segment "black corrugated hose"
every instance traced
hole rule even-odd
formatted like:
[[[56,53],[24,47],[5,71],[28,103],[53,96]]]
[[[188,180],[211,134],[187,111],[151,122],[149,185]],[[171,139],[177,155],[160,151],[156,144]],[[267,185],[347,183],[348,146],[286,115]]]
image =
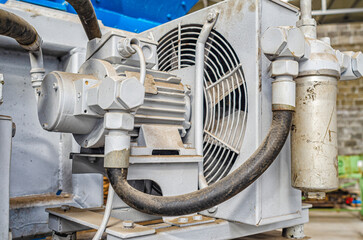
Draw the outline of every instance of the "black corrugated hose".
[[[67,0],[67,1],[74,9],[77,13],[79,17],[87,36],[89,40],[91,40],[95,38],[101,38],[102,35],[100,29],[94,9],[92,4],[90,0]]]
[[[268,134],[260,146],[249,159],[244,162],[240,167],[219,181],[201,190],[186,194],[177,196],[156,196],[143,193],[130,186],[127,181],[127,175],[128,169],[112,168],[107,169],[108,178],[118,196],[127,204],[135,209],[148,214],[164,216],[173,216],[184,215],[194,213],[211,208],[231,198],[245,189],[261,176],[277,157],[285,143],[290,131],[292,118],[292,111],[274,111],[273,118]]]
[[[35,51],[39,49],[41,39],[40,38],[35,28],[23,19],[12,13],[6,11],[0,8],[0,35],[8,36],[14,39],[24,48],[28,50]]]

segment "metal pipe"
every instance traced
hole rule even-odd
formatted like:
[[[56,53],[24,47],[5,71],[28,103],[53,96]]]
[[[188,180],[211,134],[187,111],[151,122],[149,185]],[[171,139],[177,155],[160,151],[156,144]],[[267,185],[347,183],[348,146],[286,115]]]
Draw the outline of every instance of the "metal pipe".
[[[194,123],[195,131],[195,147],[197,155],[203,156],[203,140],[204,134],[203,111],[203,103],[204,99],[203,95],[204,91],[204,62],[205,48],[205,44],[216,22],[218,16],[218,12],[213,11],[208,14],[207,20],[202,29],[200,33],[196,44],[195,67],[195,101],[194,105],[195,111]],[[204,176],[203,165],[203,161],[199,165],[199,188],[204,188],[208,186],[207,182]]]
[[[1,163],[0,172],[0,183],[1,181],[0,196],[0,239],[9,239],[9,208],[10,186],[10,168],[11,154],[12,132],[12,121],[11,117],[5,116],[0,115],[0,165]]]
[[[323,11],[327,10],[327,4],[326,0],[321,0],[322,9]]]
[[[130,46],[132,46],[138,55],[139,56],[140,64],[140,81],[144,86],[146,75],[146,62],[144,54],[141,47],[137,44],[133,44]]]
[[[363,8],[348,8],[344,9],[338,9],[320,10],[312,11],[312,15],[314,16],[327,15],[335,15],[344,14],[359,13],[363,12]]]
[[[315,39],[317,37],[316,28],[316,23],[315,19],[312,18],[312,1],[310,0],[301,0],[300,3],[301,16],[299,21],[297,22],[297,26],[301,29],[305,36],[306,37]]]
[[[262,175],[277,157],[285,143],[290,131],[292,118],[292,111],[274,111],[273,116],[272,123],[269,131],[266,137],[260,146],[249,159],[248,159],[237,169],[222,179],[211,185],[198,191],[187,194],[176,196],[156,196],[143,193],[130,186],[127,179],[128,168],[107,168],[108,178],[116,193],[125,203],[141,212],[154,215],[167,216],[174,216],[190,214],[211,208],[233,197],[248,187]]]
[[[109,184],[107,200],[104,214],[102,222],[92,240],[100,240],[107,226],[109,219],[111,215],[112,208],[114,195],[114,191],[111,185],[112,184]]]
[[[311,13],[312,9],[312,1],[310,0],[301,0],[300,2],[301,18],[302,19],[311,19],[312,17]]]
[[[35,91],[36,101],[38,102],[39,93],[39,89],[45,76],[45,71],[44,67],[42,50],[41,45],[38,50],[29,52],[30,62],[31,68],[30,73],[32,86]]]
[[[43,58],[42,51],[41,47],[42,41],[35,28],[23,19],[14,14],[1,9],[0,10],[0,34],[6,36],[13,38],[25,49],[30,51],[29,53],[31,68],[30,74],[31,76],[32,87],[37,90],[40,86],[44,78],[45,72],[43,64]],[[36,92],[36,98],[38,98],[38,94]],[[0,99],[1,102],[1,96]]]
[[[8,36],[16,40],[20,45],[22,47],[27,50],[31,51],[35,51],[39,50],[41,43],[41,39],[38,34],[34,27],[20,17],[12,13],[6,11],[0,8],[0,35]]]
[[[92,4],[90,0],[67,0],[67,1],[74,9],[77,13],[89,40],[91,40],[95,38],[101,38],[102,35],[94,9]]]

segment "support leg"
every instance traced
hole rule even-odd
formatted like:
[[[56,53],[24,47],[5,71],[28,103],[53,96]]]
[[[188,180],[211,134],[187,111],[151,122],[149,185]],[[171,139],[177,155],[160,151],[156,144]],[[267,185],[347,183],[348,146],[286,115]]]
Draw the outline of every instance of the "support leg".
[[[53,231],[52,238],[52,240],[76,240],[76,233],[74,232],[75,233],[71,233],[63,234],[65,233],[60,233]]]
[[[301,239],[305,237],[304,232],[304,226],[305,225],[301,224],[299,225],[298,225],[286,228],[283,229],[282,236],[289,239]]]

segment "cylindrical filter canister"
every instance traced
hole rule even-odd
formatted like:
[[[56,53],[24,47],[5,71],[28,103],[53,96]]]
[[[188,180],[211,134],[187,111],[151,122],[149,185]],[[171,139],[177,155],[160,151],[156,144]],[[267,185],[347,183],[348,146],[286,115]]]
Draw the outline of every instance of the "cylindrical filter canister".
[[[305,76],[296,79],[296,106],[292,128],[292,186],[305,192],[326,192],[334,190],[338,188],[337,133],[336,103],[337,87],[337,78],[328,76]]]

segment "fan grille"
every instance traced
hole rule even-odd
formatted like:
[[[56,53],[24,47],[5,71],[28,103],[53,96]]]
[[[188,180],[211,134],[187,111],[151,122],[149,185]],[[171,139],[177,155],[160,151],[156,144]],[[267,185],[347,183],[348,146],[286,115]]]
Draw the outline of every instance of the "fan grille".
[[[246,125],[247,97],[246,84],[244,79],[242,67],[236,54],[229,43],[221,34],[213,29],[205,45],[204,72],[204,140],[203,150],[204,156],[204,172],[206,179],[209,184],[216,182],[227,175],[238,157],[241,148]],[[193,24],[191,25],[180,25],[163,36],[159,41],[159,45],[157,51],[159,62],[159,70],[164,71],[170,71],[195,65],[195,53],[197,40],[203,26],[201,25]]]

